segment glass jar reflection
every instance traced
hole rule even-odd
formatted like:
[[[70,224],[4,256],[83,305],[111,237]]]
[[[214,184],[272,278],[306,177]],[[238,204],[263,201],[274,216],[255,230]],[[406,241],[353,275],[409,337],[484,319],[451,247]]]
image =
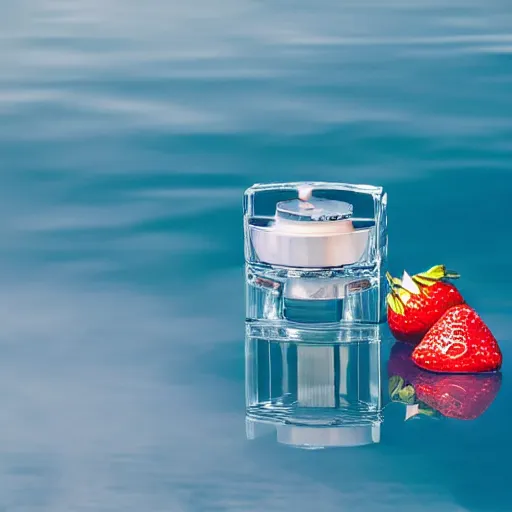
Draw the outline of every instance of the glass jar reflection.
[[[252,330],[248,324],[246,340],[246,413],[248,438],[253,439],[272,428],[276,428],[278,442],[305,448],[317,448],[339,446],[356,446],[379,442],[382,404],[381,390],[380,326],[358,327],[350,331],[349,342],[339,342],[340,335],[338,331],[320,332],[301,329],[297,336],[298,341],[281,341],[278,336]],[[314,343],[308,343],[307,339],[314,339]]]

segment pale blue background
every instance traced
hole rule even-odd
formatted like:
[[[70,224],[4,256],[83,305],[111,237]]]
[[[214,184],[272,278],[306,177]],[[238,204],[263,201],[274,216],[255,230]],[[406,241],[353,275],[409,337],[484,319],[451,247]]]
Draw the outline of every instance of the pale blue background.
[[[340,1],[336,0],[18,0],[2,2],[0,20],[0,510],[23,512],[142,511],[146,512],[247,511],[495,511],[512,509],[509,477],[511,404],[508,358],[512,357],[510,196],[512,192],[512,5],[509,0]],[[388,410],[381,445],[354,450],[306,452],[279,447],[271,437],[251,444],[245,440],[244,409],[241,199],[243,189],[255,182],[318,179],[385,185],[389,193],[390,253],[392,271],[417,271],[440,262],[462,272],[461,289],[497,335],[505,355],[502,390],[490,409],[476,421],[403,422],[402,411]]]

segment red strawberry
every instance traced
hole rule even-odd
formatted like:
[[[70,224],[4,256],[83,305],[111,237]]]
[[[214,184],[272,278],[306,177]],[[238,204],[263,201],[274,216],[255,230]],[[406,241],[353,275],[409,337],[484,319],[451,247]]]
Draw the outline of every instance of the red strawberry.
[[[429,372],[421,369],[415,365],[411,359],[412,346],[402,343],[396,343],[392,348],[388,363],[389,393],[391,401],[403,403],[406,407],[406,419],[428,416],[433,417],[437,415],[464,420],[472,420],[484,413],[498,394],[501,384],[501,376],[499,372],[490,374],[442,375]]]
[[[387,297],[388,307],[388,323],[391,331],[397,340],[417,344],[428,331],[450,307],[464,303],[464,299],[454,285],[445,280],[451,278],[457,278],[458,274],[447,271],[444,265],[438,265],[423,273],[418,274],[411,277],[405,272],[402,280],[387,275],[391,290]]]
[[[485,412],[498,394],[501,384],[501,373],[482,375],[439,375],[431,374],[415,386],[417,399],[438,411],[445,417],[467,420],[475,419]]]
[[[475,311],[467,304],[451,307],[430,330],[413,352],[412,359],[421,368],[436,372],[453,373],[466,373],[487,372],[499,369],[502,363],[502,356],[498,343],[489,329]]]

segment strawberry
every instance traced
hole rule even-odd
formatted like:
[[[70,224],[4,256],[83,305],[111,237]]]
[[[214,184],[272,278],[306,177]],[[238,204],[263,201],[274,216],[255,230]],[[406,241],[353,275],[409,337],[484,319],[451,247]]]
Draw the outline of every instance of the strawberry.
[[[440,415],[461,420],[472,420],[483,414],[494,400],[498,393],[501,385],[501,376],[500,372],[489,374],[442,375],[429,372],[419,368],[411,361],[411,353],[414,349],[409,345],[402,343],[396,343],[392,348],[388,363],[389,393],[392,401],[403,403],[406,407],[406,419],[415,418],[419,416],[426,416],[435,417]]]
[[[436,410],[446,417],[464,420],[473,420],[483,414],[494,400],[498,393],[501,386],[501,373],[481,375],[443,375],[429,374],[428,378],[415,386],[416,395],[419,400]]]
[[[470,306],[465,304],[451,307],[428,332],[412,354],[412,361],[421,368],[436,372],[451,373],[466,373],[487,372],[499,369],[502,363],[502,354],[495,338],[489,329],[478,315]]]
[[[388,323],[391,331],[398,340],[410,343],[417,344],[428,331],[450,307],[464,303],[464,299],[455,286],[445,280],[452,278],[459,278],[458,274],[447,271],[444,265],[437,265],[425,272],[411,276],[405,272],[402,279],[394,278],[387,274],[391,289],[387,297],[388,309]]]

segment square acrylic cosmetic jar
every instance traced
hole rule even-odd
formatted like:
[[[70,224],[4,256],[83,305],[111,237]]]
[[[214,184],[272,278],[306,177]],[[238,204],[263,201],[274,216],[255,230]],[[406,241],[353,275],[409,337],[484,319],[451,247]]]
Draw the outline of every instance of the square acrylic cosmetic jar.
[[[379,323],[385,321],[387,284],[385,276],[387,263],[387,196],[381,187],[375,186],[320,182],[297,182],[277,184],[257,184],[246,190],[244,197],[244,221],[246,288],[246,320],[285,325],[289,323],[309,323],[337,325],[345,323]]]

